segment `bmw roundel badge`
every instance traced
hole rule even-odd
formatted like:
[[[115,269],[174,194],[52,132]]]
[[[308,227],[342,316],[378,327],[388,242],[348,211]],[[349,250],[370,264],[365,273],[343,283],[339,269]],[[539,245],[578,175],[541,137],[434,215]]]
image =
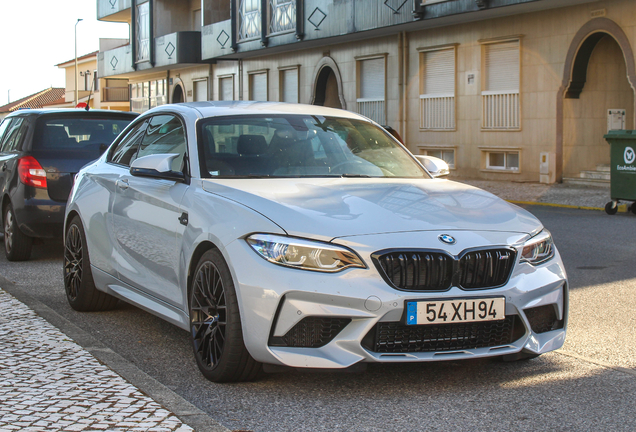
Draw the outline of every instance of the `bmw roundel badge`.
[[[455,244],[456,242],[455,238],[451,236],[446,234],[443,234],[438,237],[438,239],[442,242],[451,245]]]

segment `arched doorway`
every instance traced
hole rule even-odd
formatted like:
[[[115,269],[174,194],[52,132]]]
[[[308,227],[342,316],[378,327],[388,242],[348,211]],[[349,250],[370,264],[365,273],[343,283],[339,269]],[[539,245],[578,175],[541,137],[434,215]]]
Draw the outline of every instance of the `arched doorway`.
[[[323,57],[316,67],[314,75],[314,83],[312,88],[312,92],[311,104],[335,108],[346,109],[346,103],[344,99],[342,88],[342,82],[339,70],[334,60],[329,57]]]
[[[172,99],[172,103],[180,103],[185,102],[185,100],[183,90],[181,85],[177,84],[174,89],[173,92]]]
[[[636,70],[633,53],[629,41],[621,28],[614,22],[606,18],[598,18],[590,21],[579,30],[572,41],[566,58],[563,81],[557,96],[557,131],[556,158],[557,182],[564,177],[579,177],[583,171],[594,171],[600,166],[609,164],[609,147],[603,137],[607,130],[608,109],[620,109],[625,111],[625,129],[635,129],[636,116],[634,92],[636,85]]]

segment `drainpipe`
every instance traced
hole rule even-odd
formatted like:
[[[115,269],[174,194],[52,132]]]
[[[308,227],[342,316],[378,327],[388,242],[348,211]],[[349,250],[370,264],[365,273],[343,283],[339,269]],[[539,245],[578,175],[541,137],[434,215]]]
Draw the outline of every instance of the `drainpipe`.
[[[243,60],[239,58],[238,63],[238,86],[239,96],[238,100],[241,101],[243,100]]]
[[[401,78],[402,84],[401,88],[402,92],[401,97],[402,106],[400,111],[401,113],[401,135],[405,143],[410,143],[409,142],[407,134],[408,126],[408,103],[409,81],[409,47],[408,32],[402,32],[401,43],[402,52],[401,73],[402,71]],[[407,147],[411,147],[407,144]]]

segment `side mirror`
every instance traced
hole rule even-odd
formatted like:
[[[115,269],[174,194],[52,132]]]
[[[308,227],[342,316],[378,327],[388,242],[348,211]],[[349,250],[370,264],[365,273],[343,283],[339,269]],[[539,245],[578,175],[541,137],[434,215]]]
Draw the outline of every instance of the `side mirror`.
[[[133,161],[130,168],[130,173],[134,176],[156,178],[179,181],[184,181],[185,177],[183,173],[174,171],[171,170],[171,164],[175,158],[179,157],[179,154],[154,154],[141,157]]]
[[[434,178],[442,177],[450,174],[450,168],[448,164],[443,160],[439,158],[431,156],[421,155],[415,155],[415,157],[429,172]]]

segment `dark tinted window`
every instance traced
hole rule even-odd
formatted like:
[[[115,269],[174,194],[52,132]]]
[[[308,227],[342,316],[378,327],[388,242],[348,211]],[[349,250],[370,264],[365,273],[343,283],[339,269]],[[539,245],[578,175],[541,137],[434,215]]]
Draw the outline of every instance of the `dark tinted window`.
[[[143,138],[146,130],[147,121],[143,121],[131,129],[128,133],[111,151],[107,161],[122,165],[129,166],[136,153],[137,153],[139,144]]]
[[[16,118],[12,118],[10,123],[7,128],[2,139],[2,146],[1,148],[3,152],[9,152],[15,150],[19,145],[22,139],[24,132],[26,128],[22,127],[24,118],[18,117]]]
[[[79,118],[63,117],[55,118],[47,117],[40,120],[38,124],[38,139],[34,141],[33,149],[49,150],[50,149],[80,149],[88,147],[101,148],[102,151],[106,149],[123,129],[130,123],[131,119],[99,118]]]
[[[145,137],[143,138],[137,154],[134,159],[153,154],[178,154],[179,156],[173,160],[171,169],[174,171],[182,171],[182,165],[186,150],[186,140],[183,125],[179,119],[171,115],[159,115],[152,118],[147,128]]]
[[[10,118],[6,119],[4,119],[0,124],[0,147],[1,149],[2,138],[4,135],[10,124],[12,119]]]

